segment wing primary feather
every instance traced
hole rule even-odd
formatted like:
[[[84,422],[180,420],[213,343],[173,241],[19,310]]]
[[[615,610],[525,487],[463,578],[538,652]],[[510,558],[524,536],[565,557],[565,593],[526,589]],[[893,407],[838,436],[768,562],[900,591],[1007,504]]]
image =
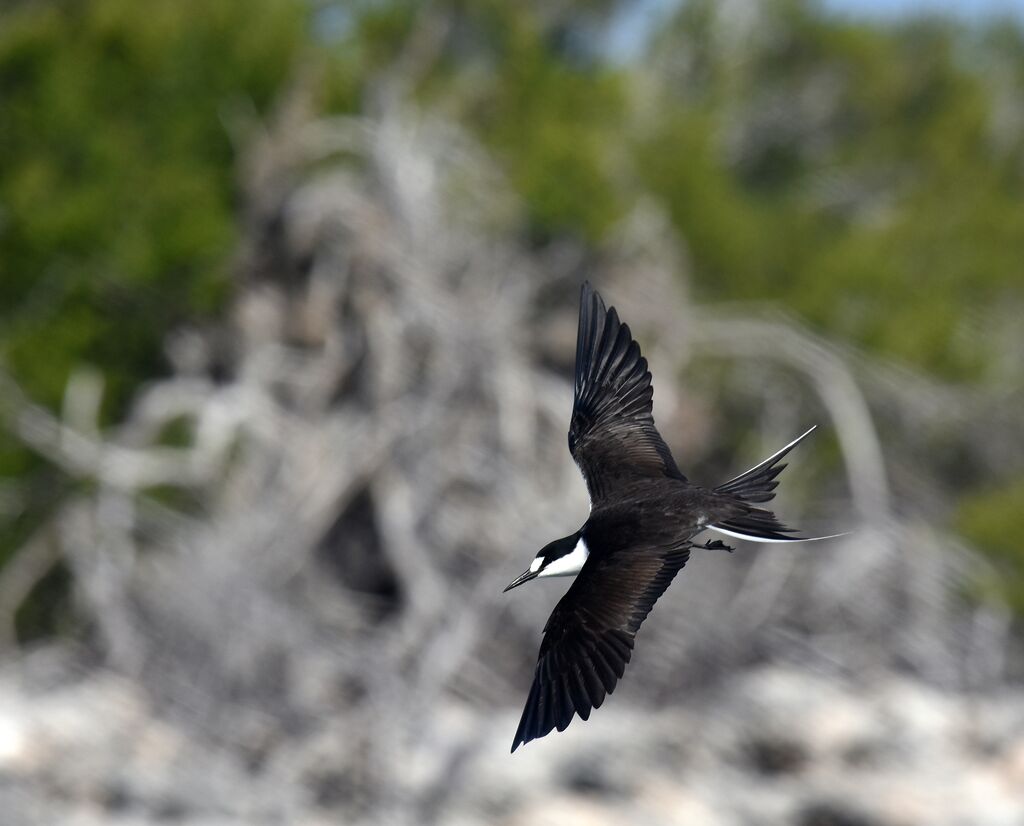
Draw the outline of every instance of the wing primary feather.
[[[598,708],[602,705],[605,695],[604,685],[598,675],[593,663],[588,660],[584,660],[581,664],[581,675],[586,684],[587,694],[593,708]]]
[[[570,450],[585,479],[594,505],[609,497],[618,485],[631,483],[636,478],[668,477],[685,481],[655,426],[652,413],[653,390],[647,361],[628,324],[623,323],[614,307],[607,307],[599,294],[587,282],[582,285],[576,356],[574,405],[568,440]]]
[[[564,731],[571,722],[575,713],[575,705],[569,693],[569,683],[564,677],[559,683],[559,688],[561,712],[559,723],[557,727],[559,731]]]
[[[564,710],[562,702],[563,698],[561,680],[556,680],[549,683],[549,693],[551,700],[551,729],[563,730],[558,727],[561,725],[564,714]]]
[[[576,711],[583,720],[588,720],[590,711],[590,703],[583,677],[581,672],[581,668],[578,666],[570,670],[567,676],[567,682],[574,706]]]
[[[616,652],[608,640],[605,638],[599,642],[599,648],[605,661],[612,669],[618,679],[622,679],[625,669],[626,661]]]
[[[614,670],[611,666],[605,659],[601,651],[596,647],[589,652],[590,659],[594,666],[596,672],[604,687],[605,691],[609,694],[613,692],[617,677]]]
[[[632,648],[632,639],[629,635],[614,629],[607,637],[608,645],[614,649],[617,656],[625,662],[628,663],[631,658]]]

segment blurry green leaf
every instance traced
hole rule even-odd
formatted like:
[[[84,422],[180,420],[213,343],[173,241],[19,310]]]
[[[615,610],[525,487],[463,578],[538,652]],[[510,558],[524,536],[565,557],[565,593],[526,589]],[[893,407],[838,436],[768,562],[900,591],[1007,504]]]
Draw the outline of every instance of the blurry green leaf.
[[[1020,538],[1024,532],[1024,478],[1007,486],[970,495],[961,502],[956,515],[957,530],[979,548],[990,554],[1005,576],[999,583],[1004,596],[1009,598],[1018,611],[1024,612],[1024,546]]]

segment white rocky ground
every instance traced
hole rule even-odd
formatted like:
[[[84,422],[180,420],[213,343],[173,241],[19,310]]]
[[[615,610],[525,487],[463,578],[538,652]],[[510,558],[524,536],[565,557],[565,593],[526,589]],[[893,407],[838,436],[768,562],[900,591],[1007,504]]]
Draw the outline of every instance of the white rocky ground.
[[[472,744],[436,801],[375,800],[374,792],[331,769],[346,733],[325,720],[323,729],[268,743],[259,756],[206,742],[202,735],[163,718],[133,682],[106,671],[83,671],[69,681],[66,668],[47,673],[44,651],[28,669],[7,666],[0,676],[0,821],[6,826],[49,824],[84,826],[144,824],[313,824],[409,822],[410,817],[461,826],[481,823],[512,826],[599,826],[626,823],[728,826],[743,824],[793,824],[797,826],[1014,826],[1024,823],[1024,694],[966,697],[942,693],[913,680],[891,675],[869,686],[775,667],[745,672],[719,692],[691,699],[671,709],[645,711],[611,702],[588,722],[509,754],[508,749],[518,710],[509,707],[492,714],[454,701],[445,702],[430,736],[463,739]],[[395,772],[416,772],[418,767],[395,765]]]

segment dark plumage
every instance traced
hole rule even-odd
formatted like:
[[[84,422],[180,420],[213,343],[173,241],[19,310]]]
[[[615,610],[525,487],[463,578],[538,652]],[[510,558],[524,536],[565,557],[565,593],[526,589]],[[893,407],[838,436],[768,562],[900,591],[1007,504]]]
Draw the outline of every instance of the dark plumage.
[[[580,531],[551,543],[538,553],[532,566],[505,590],[537,577],[578,574],[546,623],[533,682],[512,748],[568,726],[575,713],[586,720],[614,689],[630,659],[636,633],[663,592],[686,563],[693,547],[730,549],[719,540],[696,545],[692,539],[707,528],[761,542],[800,541],[769,511],[757,506],[773,499],[782,459],[808,432],[756,467],[712,490],[687,481],[653,423],[651,373],[627,325],[621,322],[614,308],[607,309],[599,294],[586,283],[582,287],[576,358],[574,403],[568,438],[569,448],[584,477],[591,499],[591,513]]]

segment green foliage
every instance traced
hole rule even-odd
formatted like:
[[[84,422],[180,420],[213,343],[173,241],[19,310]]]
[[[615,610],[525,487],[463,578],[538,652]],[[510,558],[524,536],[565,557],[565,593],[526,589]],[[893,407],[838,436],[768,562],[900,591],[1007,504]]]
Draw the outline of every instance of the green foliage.
[[[437,4],[450,18],[449,32],[417,88],[428,104],[443,106],[476,131],[503,165],[524,202],[537,240],[568,234],[596,242],[628,211],[638,191],[657,194],[690,250],[696,292],[705,299],[775,301],[795,310],[826,333],[846,339],[874,353],[956,380],[984,380],[1004,339],[979,321],[993,305],[1024,307],[1018,263],[1024,256],[1024,145],[1020,128],[998,128],[1016,109],[1011,94],[1024,74],[1024,44],[1013,26],[975,34],[928,21],[885,27],[836,19],[806,0],[779,0],[759,6],[761,17],[748,34],[711,0],[690,0],[659,33],[647,57],[635,66],[611,66],[587,41],[613,4],[568,3],[559,14],[543,4],[466,0]],[[420,5],[400,1],[367,5],[345,46],[348,82],[400,61],[421,24]]]
[[[467,117],[507,166],[511,181],[527,205],[534,230],[542,236],[565,233],[578,234],[592,241],[601,238],[622,214],[622,199],[615,186],[613,171],[618,130],[626,110],[625,79],[612,70],[583,61],[556,50],[536,17],[498,6],[485,17],[496,62],[491,81],[468,93]]]
[[[951,27],[927,22],[887,28],[830,19],[805,2],[775,3],[774,30],[744,38],[733,50],[721,44],[720,21],[711,2],[692,2],[662,36],[657,52],[668,66],[679,53],[693,56],[664,83],[663,117],[639,140],[640,169],[648,186],[661,195],[692,252],[696,287],[706,299],[774,300],[793,308],[831,335],[846,338],[878,354],[954,379],[982,379],[1002,340],[969,327],[996,302],[1015,302],[1024,308],[1020,263],[1024,258],[1024,147],[1019,130],[1001,136],[995,129],[1008,104],[978,67],[994,53]],[[1024,58],[1020,42],[1003,37],[1002,66],[1019,74]]]
[[[100,366],[107,384],[105,420],[115,417],[138,384],[162,371],[161,348],[166,334],[177,325],[210,317],[221,308],[227,291],[226,266],[234,239],[234,147],[225,124],[235,109],[264,114],[287,79],[307,37],[305,5],[299,0],[233,0],[211,4],[197,0],[89,0],[44,0],[10,7],[0,13],[0,362],[35,401],[56,409],[71,371],[83,363]],[[0,476],[19,480],[25,505],[0,531],[0,566],[56,510],[68,483],[0,428]],[[19,613],[19,630],[28,637],[57,627],[66,575],[56,571]]]
[[[989,553],[998,567],[1001,577],[997,583],[990,583],[992,587],[1011,603],[1017,612],[1024,613],[1024,554],[1020,540],[1024,509],[1024,478],[1020,478],[1006,486],[973,494],[964,498],[958,509],[956,523],[958,530],[974,544]]]
[[[301,3],[272,1],[207,3],[191,0],[53,2],[19,5],[4,15],[0,31],[0,158],[0,204],[0,354],[31,396],[51,406],[57,404],[71,369],[82,361],[102,365],[115,408],[142,377],[160,372],[160,345],[166,331],[185,320],[205,317],[219,309],[225,294],[225,264],[233,236],[233,148],[223,120],[235,106],[264,112],[287,77],[305,35]]]

